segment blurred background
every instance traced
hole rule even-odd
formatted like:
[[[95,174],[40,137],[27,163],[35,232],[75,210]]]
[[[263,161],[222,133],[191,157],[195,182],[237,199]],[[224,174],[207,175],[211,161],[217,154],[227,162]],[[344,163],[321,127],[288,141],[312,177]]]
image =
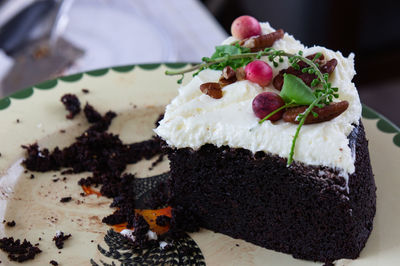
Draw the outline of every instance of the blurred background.
[[[203,56],[211,55],[215,46],[230,34],[230,25],[235,18],[244,14],[252,15],[260,21],[269,21],[273,27],[284,29],[308,46],[316,44],[335,50],[340,50],[346,57],[351,51],[356,54],[356,75],[355,80],[362,102],[380,112],[396,124],[400,126],[400,109],[397,101],[400,97],[400,76],[399,72],[400,52],[400,2],[385,0],[378,1],[310,0],[245,0],[75,0],[0,0],[0,97],[8,95],[14,91],[54,77],[93,69],[119,65],[161,62],[199,62]]]

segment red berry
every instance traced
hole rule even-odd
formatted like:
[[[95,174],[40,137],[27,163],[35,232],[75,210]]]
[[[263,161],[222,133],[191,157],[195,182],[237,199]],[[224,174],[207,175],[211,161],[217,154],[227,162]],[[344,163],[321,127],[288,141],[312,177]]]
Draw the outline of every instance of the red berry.
[[[263,118],[275,110],[283,106],[285,103],[281,97],[277,94],[272,92],[264,92],[259,94],[253,99],[252,106],[253,111],[256,116],[261,119]],[[282,110],[270,117],[268,120],[275,121],[281,119],[283,114],[283,110]]]
[[[245,15],[239,17],[234,20],[231,26],[231,30],[232,36],[240,40],[252,37],[253,36],[260,35],[261,33],[261,27],[258,21],[258,20],[253,17]]]
[[[255,60],[250,63],[245,67],[246,79],[253,82],[258,84],[261,86],[267,86],[271,81],[273,76],[273,72],[271,67],[265,62],[260,60]]]

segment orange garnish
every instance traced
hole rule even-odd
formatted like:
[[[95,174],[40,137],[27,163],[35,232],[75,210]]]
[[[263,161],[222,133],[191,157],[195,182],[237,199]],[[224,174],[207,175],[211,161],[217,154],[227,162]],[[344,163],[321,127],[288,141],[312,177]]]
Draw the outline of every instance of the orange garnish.
[[[94,194],[98,196],[99,198],[101,195],[101,193],[100,192],[95,190],[90,187],[83,185],[82,184],[82,188],[86,195],[89,195]]]
[[[149,225],[151,230],[155,232],[159,235],[166,233],[169,229],[169,226],[160,226],[156,224],[156,220],[158,216],[160,216],[164,215],[169,217],[173,216],[171,214],[171,208],[169,205],[168,207],[161,209],[154,210],[150,209],[143,209],[145,210],[136,209],[135,212],[142,215],[144,219],[148,222]]]
[[[113,225],[112,228],[115,230],[113,231],[120,232],[125,229],[126,229],[127,223],[126,221],[125,223]]]
[[[173,216],[171,214],[171,207],[168,206],[168,207],[161,209],[154,210],[150,209],[146,209],[142,210],[140,209],[136,209],[135,212],[143,216],[143,218],[147,221],[149,225],[151,230],[155,232],[159,235],[166,233],[169,229],[169,226],[160,226],[156,224],[156,220],[158,216],[160,216],[164,215],[169,217]],[[127,224],[125,221],[125,223],[114,225],[112,226],[114,230],[114,231],[119,232],[127,228]],[[133,228],[130,229],[133,230]]]

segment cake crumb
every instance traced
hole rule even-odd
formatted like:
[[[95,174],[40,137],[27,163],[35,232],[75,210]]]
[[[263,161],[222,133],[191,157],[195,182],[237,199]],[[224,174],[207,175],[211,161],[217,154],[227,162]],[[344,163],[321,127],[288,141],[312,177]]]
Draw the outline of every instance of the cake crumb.
[[[55,178],[57,179],[52,179],[52,180],[54,183],[59,181],[59,178]]]
[[[158,158],[152,163],[151,167],[147,168],[150,170],[153,170],[155,166],[156,166],[163,161],[164,157],[164,154],[160,154]]]
[[[34,179],[35,177],[35,175],[31,174],[30,177],[30,179]]]
[[[34,259],[34,257],[38,254],[42,252],[38,247],[34,246],[28,241],[24,239],[21,244],[21,240],[19,239],[14,240],[13,236],[9,238],[3,237],[5,238],[0,239],[0,249],[7,253],[8,253],[8,257],[11,261],[22,262]]]
[[[58,231],[57,230],[55,237],[54,236],[53,241],[55,241],[55,244],[58,249],[63,249],[64,245],[64,241],[65,241],[71,237],[71,234],[65,235],[64,236],[64,232]]]
[[[90,91],[88,89],[84,88],[82,90],[83,93],[88,94]]]
[[[52,259],[49,263],[54,266],[58,266],[59,265],[57,261],[53,260]]]
[[[68,119],[73,119],[81,110],[80,102],[76,95],[72,94],[64,94],[66,95],[62,96],[61,101],[64,105],[67,111],[69,111],[69,114],[65,117]]]
[[[58,131],[61,133],[66,133],[66,130],[62,129]]]
[[[16,223],[14,220],[10,222],[8,222],[5,224],[9,227],[13,227],[17,224]]]
[[[60,199],[61,204],[62,203],[66,203],[71,201],[72,199],[72,197],[64,197]]]
[[[165,215],[160,215],[162,216],[157,216],[156,220],[156,224],[160,226],[165,226],[170,225],[171,219],[170,217]]]
[[[20,119],[16,119],[16,122],[19,123],[20,123]]]

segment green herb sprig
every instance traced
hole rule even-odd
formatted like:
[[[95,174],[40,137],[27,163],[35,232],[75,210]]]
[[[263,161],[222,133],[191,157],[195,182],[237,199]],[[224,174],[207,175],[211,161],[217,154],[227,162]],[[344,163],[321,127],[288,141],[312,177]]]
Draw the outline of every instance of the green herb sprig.
[[[300,105],[308,105],[307,109],[297,117],[299,123],[292,141],[292,143],[287,163],[288,167],[293,161],[295,146],[300,131],[310,113],[315,116],[318,115],[311,110],[315,107],[323,107],[333,101],[333,98],[338,98],[338,88],[333,88],[328,81],[329,75],[321,73],[317,60],[323,54],[317,53],[312,60],[303,56],[303,52],[299,50],[298,54],[293,54],[271,48],[267,48],[259,52],[251,52],[246,48],[235,45],[216,46],[216,51],[210,58],[206,57],[202,58],[203,63],[191,67],[182,71],[166,70],[165,75],[182,75],[182,78],[177,83],[182,83],[183,74],[197,70],[192,76],[196,75],[201,71],[208,68],[212,69],[221,70],[226,66],[230,66],[235,69],[242,67],[254,60],[267,55],[269,61],[276,67],[284,61],[285,56],[293,68],[300,70],[300,61],[309,65],[301,70],[304,73],[316,74],[316,78],[312,81],[311,86],[314,90],[309,87],[300,79],[293,75],[289,74],[284,74],[284,84],[280,96],[285,100],[285,105],[275,110],[259,121],[260,125],[273,115],[283,109]]]

